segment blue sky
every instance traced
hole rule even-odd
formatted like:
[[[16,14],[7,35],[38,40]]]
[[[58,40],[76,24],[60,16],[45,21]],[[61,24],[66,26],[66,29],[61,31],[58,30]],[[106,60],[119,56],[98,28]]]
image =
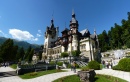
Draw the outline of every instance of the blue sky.
[[[39,44],[43,44],[44,42],[44,33],[47,26],[50,26],[50,22],[52,18],[52,14],[53,15],[54,23],[55,26],[59,26],[60,33],[59,31],[59,33],[61,37],[61,32],[65,27],[69,28],[69,23],[71,19],[72,11],[73,9],[76,15],[76,19],[78,20],[79,24],[79,31],[80,31],[87,28],[90,32],[92,34],[94,33],[94,29],[96,29],[97,34],[100,34],[104,30],[108,31],[113,25],[114,27],[114,23],[121,24],[121,20],[123,19],[127,19],[127,12],[130,12],[130,0],[0,0],[0,36],[9,38],[13,38],[18,40],[22,40],[26,41],[30,43]]]

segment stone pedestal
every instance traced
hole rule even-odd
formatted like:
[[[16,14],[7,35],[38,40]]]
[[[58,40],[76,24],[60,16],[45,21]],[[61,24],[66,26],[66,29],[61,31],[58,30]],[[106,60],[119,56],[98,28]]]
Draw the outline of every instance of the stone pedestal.
[[[78,74],[77,75],[81,78],[79,79],[83,82],[94,82],[94,78],[96,74],[94,70],[92,69],[88,70],[90,71],[78,71]]]

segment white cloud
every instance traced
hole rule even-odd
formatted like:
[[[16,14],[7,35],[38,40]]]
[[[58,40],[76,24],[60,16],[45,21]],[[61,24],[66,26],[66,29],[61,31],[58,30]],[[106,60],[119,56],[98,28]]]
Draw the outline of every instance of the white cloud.
[[[38,38],[36,38],[31,34],[27,31],[23,31],[18,29],[9,29],[9,34],[11,34],[14,39],[23,40],[29,40],[34,41],[38,41]]]
[[[41,30],[38,30],[38,33],[41,33]]]
[[[7,37],[7,33],[6,35],[1,29],[0,32],[4,37]]]
[[[38,41],[38,38],[35,38],[34,41]]]
[[[37,33],[37,37],[40,37],[42,35],[38,34]]]

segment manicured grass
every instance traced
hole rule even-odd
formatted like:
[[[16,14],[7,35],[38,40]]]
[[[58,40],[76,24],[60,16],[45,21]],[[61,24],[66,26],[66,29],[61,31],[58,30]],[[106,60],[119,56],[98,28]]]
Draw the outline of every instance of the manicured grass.
[[[10,67],[14,69],[18,68],[17,67],[17,64],[12,64]]]
[[[23,75],[18,75],[23,79],[29,79],[34,78],[48,74],[50,74],[60,72],[65,72],[65,70],[55,70],[57,69],[53,70],[41,71],[37,72],[27,73]]]
[[[111,76],[105,75],[101,75],[97,74],[95,77],[95,82],[128,82],[124,80],[122,80],[122,79]],[[79,77],[76,75],[72,75],[64,77],[58,79],[52,82],[81,82]]]

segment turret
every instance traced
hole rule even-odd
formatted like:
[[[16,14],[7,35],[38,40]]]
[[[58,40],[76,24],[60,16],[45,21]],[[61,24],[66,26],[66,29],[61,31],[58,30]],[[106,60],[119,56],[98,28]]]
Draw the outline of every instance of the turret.
[[[77,21],[75,16],[76,16],[73,10],[72,13],[72,18],[70,22],[70,29],[72,29],[72,32],[73,34],[77,34],[78,30],[78,25],[79,27],[78,21]]]
[[[72,40],[69,45],[71,46],[72,44],[72,49],[70,50],[78,50],[79,48],[78,49],[79,43],[79,42],[78,38],[79,40],[78,35],[78,27],[79,25],[77,19],[76,21],[76,16],[73,10],[72,12],[72,18],[70,22],[70,30],[71,34],[69,38],[73,39]]]
[[[54,43],[57,39],[59,30],[59,27],[55,27],[54,24],[54,20],[52,18],[50,26],[47,26],[45,34],[45,43],[44,44],[46,48],[49,48],[54,47]]]

